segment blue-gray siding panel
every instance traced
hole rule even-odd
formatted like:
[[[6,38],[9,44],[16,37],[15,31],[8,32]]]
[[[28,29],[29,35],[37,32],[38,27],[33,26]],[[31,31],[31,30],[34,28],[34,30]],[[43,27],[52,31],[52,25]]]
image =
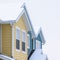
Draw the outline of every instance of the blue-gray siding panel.
[[[32,36],[31,31],[28,31],[28,33],[30,36],[30,48],[28,50],[28,55],[29,55],[33,47],[32,44],[33,44],[32,41]]]

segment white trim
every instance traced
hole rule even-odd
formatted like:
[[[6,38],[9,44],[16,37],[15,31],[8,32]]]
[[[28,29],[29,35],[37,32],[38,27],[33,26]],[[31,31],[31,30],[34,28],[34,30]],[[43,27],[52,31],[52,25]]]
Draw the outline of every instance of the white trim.
[[[11,20],[7,21],[0,21],[0,24],[10,24],[11,23],[12,24],[16,22],[16,20]]]
[[[24,8],[21,13],[19,15],[16,20],[16,24],[18,22],[20,17],[23,15],[24,11]]]
[[[14,58],[14,26],[12,24],[12,55]]]
[[[25,33],[25,41],[22,41],[26,43],[26,31],[24,30],[21,31]]]
[[[27,41],[29,36],[30,39],[30,36],[31,35],[27,34]],[[29,44],[29,40],[28,43],[28,50],[30,48]]]
[[[0,26],[1,30],[1,52],[0,53],[2,53],[2,25]]]
[[[21,29],[17,26],[16,25],[16,29],[20,30]]]
[[[26,31],[22,29],[23,30],[21,31],[26,33]]]
[[[35,33],[33,27],[29,16],[28,11],[26,7],[25,3],[21,6],[24,8],[26,16],[26,18],[28,22],[29,26],[31,29],[32,33],[34,36],[35,38]]]
[[[17,25],[16,28],[17,29],[20,31],[20,35],[21,33],[21,31],[19,27]],[[17,52],[20,52],[21,46],[20,49],[16,49]],[[19,42],[21,40],[21,36],[20,38]]]
[[[4,60],[16,60],[14,58],[10,58],[10,57],[0,54],[0,58]]]
[[[17,52],[20,52],[20,49],[16,49]]]
[[[1,54],[2,52],[2,24],[1,26]]]
[[[42,41],[43,46],[45,44],[45,40],[42,32],[42,28],[40,27],[39,31],[37,32],[36,36],[37,38],[39,33]]]
[[[22,51],[22,53],[26,54],[26,51]]]

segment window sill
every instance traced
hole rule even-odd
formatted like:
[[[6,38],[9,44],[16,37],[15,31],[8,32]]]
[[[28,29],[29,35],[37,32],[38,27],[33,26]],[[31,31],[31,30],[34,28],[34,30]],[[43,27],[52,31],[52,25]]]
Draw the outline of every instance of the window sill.
[[[22,53],[26,54],[26,51],[22,51]]]
[[[15,50],[18,52],[20,52],[20,50],[18,49]]]

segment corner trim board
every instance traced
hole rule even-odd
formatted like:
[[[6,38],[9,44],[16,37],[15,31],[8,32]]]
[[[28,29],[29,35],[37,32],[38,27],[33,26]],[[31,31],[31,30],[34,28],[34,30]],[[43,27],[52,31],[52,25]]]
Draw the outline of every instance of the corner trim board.
[[[14,58],[14,26],[12,24],[12,55]]]

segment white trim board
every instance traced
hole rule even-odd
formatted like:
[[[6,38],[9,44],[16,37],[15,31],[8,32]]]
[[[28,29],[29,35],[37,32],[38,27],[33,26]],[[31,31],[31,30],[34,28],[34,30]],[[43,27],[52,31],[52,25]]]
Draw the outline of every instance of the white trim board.
[[[0,53],[2,53],[2,25],[0,23]]]
[[[0,54],[0,58],[4,60],[16,60],[14,58],[10,58],[10,57]]]
[[[12,55],[14,58],[14,26],[12,24]]]

